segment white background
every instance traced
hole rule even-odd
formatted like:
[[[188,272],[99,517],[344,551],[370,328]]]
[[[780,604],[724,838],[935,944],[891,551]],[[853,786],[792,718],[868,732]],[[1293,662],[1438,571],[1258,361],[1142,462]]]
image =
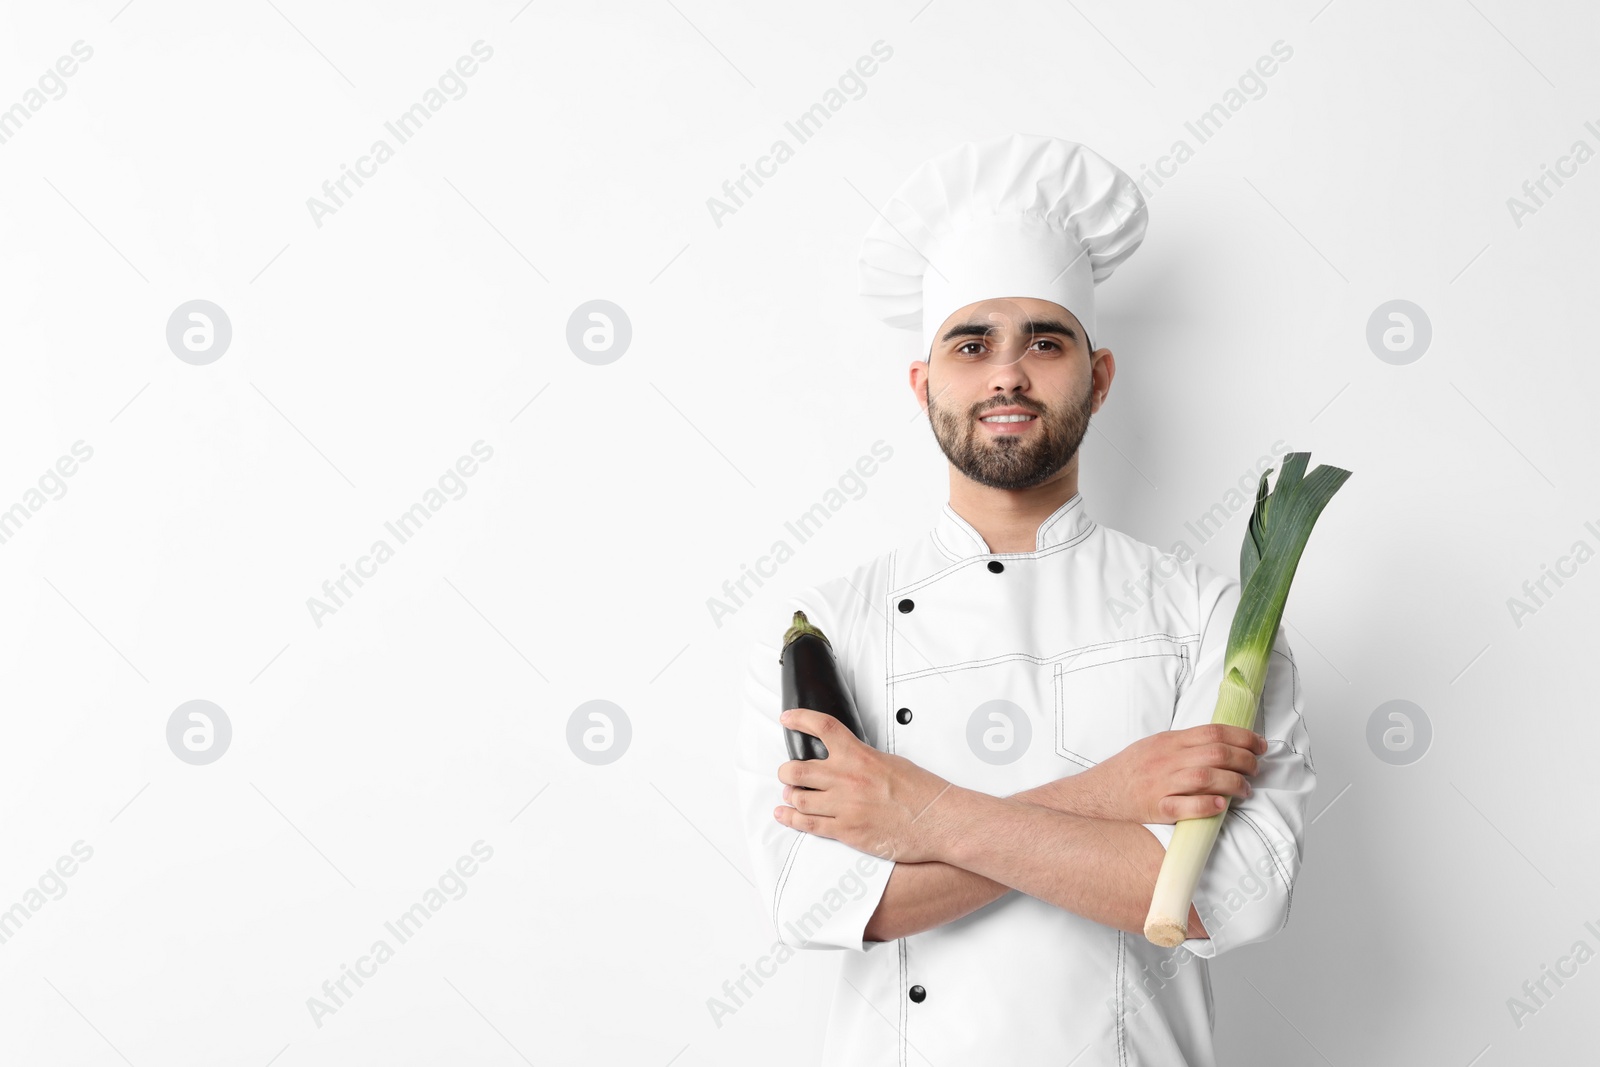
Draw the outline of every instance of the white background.
[[[720,1027],[705,1005],[772,943],[736,818],[731,748],[749,613],[715,623],[706,606],[882,437],[895,455],[759,593],[764,603],[834,575],[924,529],[946,497],[946,465],[905,382],[914,336],[876,324],[857,300],[855,251],[874,211],[918,162],[961,141],[1027,131],[1082,141],[1139,178],[1280,39],[1294,54],[1152,197],[1145,245],[1101,290],[1100,331],[1120,370],[1084,447],[1082,491],[1094,519],[1166,548],[1277,441],[1355,472],[1318,523],[1288,604],[1321,786],[1287,930],[1214,962],[1220,1061],[1235,1065],[1567,1062],[1589,1053],[1600,963],[1589,962],[1519,1027],[1506,1002],[1600,924],[1591,752],[1600,736],[1590,690],[1600,563],[1588,562],[1518,627],[1506,602],[1581,539],[1600,549],[1592,305],[1600,162],[1589,162],[1518,226],[1506,202],[1599,124],[1594,13],[1581,3],[1035,4],[809,4],[779,10],[701,0],[595,5],[110,1],[6,6],[0,28],[0,108],[12,107],[81,39],[94,54],[0,146],[0,305],[4,310],[0,509],[13,507],[79,439],[94,455],[1,545],[0,909],[16,904],[81,839],[94,853],[0,948],[0,1062],[23,1064],[812,1064],[838,957],[803,953]],[[321,627],[306,606],[480,439],[494,458]],[[481,839],[494,857],[336,1013],[313,1022],[312,998]],[[494,56],[320,228],[306,206],[480,39]],[[224,308],[234,337],[220,360],[193,367],[166,347],[167,317],[192,298]],[[1433,724],[1426,758],[1393,767],[1368,748],[1368,717],[1389,699],[1413,700]],[[167,747],[167,718],[193,698],[223,707],[234,735],[220,760],[191,767]],[[1367,347],[1368,316],[1394,298],[1423,307],[1434,335],[1422,359],[1392,366]],[[616,763],[590,766],[567,747],[568,716],[594,698],[625,709],[633,740]],[[593,366],[567,346],[568,316],[594,298],[621,306],[634,334],[621,359]],[[807,144],[784,130],[881,39],[894,54]],[[719,227],[706,204],[782,136],[796,153]],[[1235,575],[1243,512],[1199,556]]]

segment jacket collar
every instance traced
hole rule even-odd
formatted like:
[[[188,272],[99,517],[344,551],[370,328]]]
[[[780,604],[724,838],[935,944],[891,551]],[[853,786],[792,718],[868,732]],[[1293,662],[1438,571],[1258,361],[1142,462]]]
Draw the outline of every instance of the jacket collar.
[[[1027,555],[1031,553],[993,553],[978,531],[946,501],[938,515],[933,531],[934,540],[941,550],[952,559],[960,560],[978,556],[1005,555]],[[1095,525],[1086,513],[1081,492],[1073,495],[1041,523],[1037,531],[1035,554],[1059,546],[1079,542]]]

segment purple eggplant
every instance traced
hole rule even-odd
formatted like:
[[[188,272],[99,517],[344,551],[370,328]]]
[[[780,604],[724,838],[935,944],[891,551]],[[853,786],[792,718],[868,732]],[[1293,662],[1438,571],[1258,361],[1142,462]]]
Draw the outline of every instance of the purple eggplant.
[[[865,732],[851,692],[845,684],[828,639],[801,611],[795,611],[791,627],[785,632],[781,654],[783,709],[807,708],[829,715],[842,722],[859,740],[866,741]],[[827,759],[827,748],[818,737],[785,727],[786,746],[791,758],[796,760]]]

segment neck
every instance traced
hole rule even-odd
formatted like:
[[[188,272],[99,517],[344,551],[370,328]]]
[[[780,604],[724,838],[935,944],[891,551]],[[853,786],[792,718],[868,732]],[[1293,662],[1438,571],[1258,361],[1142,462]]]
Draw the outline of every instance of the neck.
[[[954,510],[978,532],[992,553],[1032,552],[1036,550],[1038,529],[1041,523],[1078,492],[1078,465],[1075,457],[1062,471],[1036,486],[1016,490],[998,489],[972,481],[954,467],[950,468],[950,503]]]

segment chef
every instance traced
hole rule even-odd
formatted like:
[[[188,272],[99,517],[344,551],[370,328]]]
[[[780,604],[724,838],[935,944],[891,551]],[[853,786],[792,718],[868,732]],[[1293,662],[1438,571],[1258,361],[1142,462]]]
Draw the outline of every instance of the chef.
[[[1212,1067],[1215,1014],[1208,961],[1221,952],[1272,937],[1287,924],[1315,778],[1298,669],[1280,628],[1254,730],[1210,724],[1240,582],[1192,559],[1176,557],[1095,521],[1079,488],[1079,447],[1117,367],[1096,326],[1094,289],[1141,244],[1148,214],[1130,177],[1088,148],[1056,138],[1020,135],[959,146],[922,164],[893,196],[867,232],[860,254],[862,289],[888,324],[920,331],[923,358],[910,364],[909,383],[949,464],[949,497],[916,538],[768,608],[746,663],[737,751],[741,810],[763,908],[783,950],[838,950],[841,966],[823,1041],[825,1066]],[[798,609],[827,636],[865,724],[865,743],[820,711],[782,706],[779,643]],[[1193,898],[1187,941],[1160,949],[1141,934],[1157,874],[1177,820],[1213,815],[1230,805]],[[822,738],[827,760],[788,760],[785,727]]]

